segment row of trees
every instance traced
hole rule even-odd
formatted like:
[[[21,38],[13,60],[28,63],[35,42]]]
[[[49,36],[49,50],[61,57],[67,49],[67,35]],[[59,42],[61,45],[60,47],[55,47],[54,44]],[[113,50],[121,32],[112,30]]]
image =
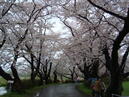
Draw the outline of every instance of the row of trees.
[[[21,91],[24,85],[22,85],[21,77],[20,75],[24,76],[25,73],[30,74],[30,78],[33,84],[38,76],[39,80],[40,78],[40,85],[49,83],[53,79],[56,83],[60,78],[63,82],[63,77],[67,78],[68,79],[74,80],[73,76],[75,71],[74,72],[73,66],[68,66],[67,68],[68,63],[65,59],[65,58],[58,56],[62,51],[61,49],[62,45],[60,44],[66,44],[65,40],[67,39],[63,38],[60,38],[61,35],[56,34],[52,28],[53,28],[53,23],[51,23],[51,18],[55,18],[54,12],[56,11],[52,9],[60,2],[54,1],[56,2],[42,1],[43,0],[38,1],[34,0],[30,1],[18,1],[12,0],[8,1],[4,0],[0,2],[1,10],[0,32],[1,37],[0,52],[1,53],[0,58],[1,65],[0,66],[0,76],[2,76],[5,80],[10,81],[14,81],[12,89],[15,91]],[[67,64],[66,66],[64,65]]]
[[[99,77],[103,74],[108,73],[110,81],[109,86],[106,92],[106,97],[111,97],[111,94],[117,94],[121,95],[122,91],[122,81],[127,78],[129,73],[125,70],[127,67],[127,60],[129,48],[128,43],[129,21],[128,2],[121,0],[83,0],[55,0],[51,1],[47,0],[35,0],[29,1],[25,0],[17,1],[13,0],[7,1],[3,0],[0,4],[1,9],[0,18],[0,28],[1,42],[0,46],[1,60],[0,75],[7,80],[14,80],[14,89],[17,90],[20,88],[21,81],[19,75],[19,69],[23,69],[23,71],[30,72],[32,82],[35,82],[36,77],[40,77],[40,83],[43,84],[44,79],[47,84],[51,79],[51,72],[53,72],[53,76],[54,82],[58,82],[57,81],[59,75],[63,81],[62,76],[72,80],[83,74],[85,81],[91,77]],[[59,33],[55,34],[53,30],[57,28],[50,21],[56,21],[60,23],[65,29],[60,29],[60,32],[67,32],[69,35]],[[12,74],[6,73],[2,67],[11,69]],[[18,66],[20,60],[22,60],[20,66]]]
[[[66,0],[65,4],[60,5],[62,8],[62,13],[60,13],[59,17],[64,25],[69,29],[73,38],[69,40],[70,42],[64,49],[64,51],[69,58],[72,62],[73,64],[77,65],[82,73],[84,73],[85,79],[90,78],[88,77],[98,76],[95,71],[98,71],[91,68],[92,67],[98,68],[100,70],[106,68],[106,71],[108,71],[110,81],[109,86],[106,92],[106,97],[111,97],[112,94],[116,94],[121,95],[122,91],[122,81],[126,78],[127,78],[129,73],[124,69],[127,67],[126,59],[127,60],[129,48],[128,43],[128,34],[129,30],[128,28],[129,24],[129,20],[128,1],[116,0],[112,1],[108,0],[103,1],[101,0],[70,0]],[[80,66],[83,61],[84,69],[82,70]],[[61,14],[64,13],[63,15]]]
[[[34,83],[37,76],[40,78],[40,84],[43,84],[43,80],[45,80],[45,83],[48,83],[50,79],[50,74],[52,66],[52,61],[56,52],[57,51],[55,46],[57,42],[56,43],[56,39],[58,39],[58,35],[46,35],[46,33],[50,33],[52,25],[48,22],[51,18],[52,12],[51,2],[45,1],[38,1],[32,0],[31,2],[29,1],[17,1],[15,0],[5,1],[4,0],[0,2],[1,11],[0,15],[1,15],[0,21],[1,43],[0,47],[1,59],[0,74],[3,78],[7,80],[7,81],[12,80],[14,81],[13,86],[13,90],[19,91],[22,87],[22,83],[20,78],[19,73],[30,72],[31,74],[31,79]],[[6,73],[7,69],[11,70],[12,74]]]

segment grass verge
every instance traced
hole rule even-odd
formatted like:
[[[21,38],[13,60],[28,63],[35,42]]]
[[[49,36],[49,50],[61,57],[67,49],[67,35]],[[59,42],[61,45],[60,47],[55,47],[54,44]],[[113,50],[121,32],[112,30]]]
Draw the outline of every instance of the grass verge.
[[[77,89],[87,95],[92,95],[92,90],[84,85],[83,83],[82,83],[78,85],[77,88]]]
[[[123,89],[124,89],[122,93],[123,96],[129,96],[129,81],[125,81],[124,83],[123,81]]]
[[[55,83],[57,84],[54,83],[52,84],[51,84],[39,86],[32,87],[28,89],[25,89],[24,92],[19,93],[15,92],[8,92],[8,93],[1,96],[0,97],[34,97],[32,96],[36,95],[36,93],[40,91],[42,89],[52,85],[56,85],[60,83]]]
[[[81,84],[77,86],[77,89],[82,92],[88,95],[91,95],[92,94],[92,90],[88,88],[82,83]],[[125,81],[124,83],[123,81],[123,89],[124,89],[122,93],[123,96],[129,96],[129,81]]]
[[[37,86],[30,89],[27,89],[23,92],[19,93],[15,92],[10,92],[1,96],[0,97],[31,97],[35,94],[40,90],[43,88],[47,87],[45,86]]]
[[[7,85],[7,81],[1,77],[0,78],[0,86],[6,86]]]

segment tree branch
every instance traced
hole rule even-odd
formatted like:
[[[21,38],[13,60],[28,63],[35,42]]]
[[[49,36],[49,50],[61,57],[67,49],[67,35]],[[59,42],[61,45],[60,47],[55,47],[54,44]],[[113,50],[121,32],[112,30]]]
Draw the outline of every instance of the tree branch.
[[[5,16],[14,4],[14,2],[17,0],[14,0],[13,3],[12,2],[6,10],[5,11],[5,7],[2,11],[2,17]]]
[[[127,78],[129,76],[129,72],[125,73],[123,73],[122,76],[123,78]]]
[[[117,67],[119,67],[118,60],[118,51],[120,47],[120,45],[124,38],[129,32],[129,8],[128,10],[128,14],[125,20],[123,29],[121,30],[115,40],[113,45],[111,57],[112,57],[112,62],[114,69]]]
[[[105,56],[106,62],[106,66],[108,70],[111,70],[111,60],[108,50],[107,46],[103,49],[103,53]]]
[[[2,68],[1,66],[0,68],[0,76],[2,76],[5,80],[9,81],[7,80],[13,80],[13,79],[10,74],[6,73]]]
[[[106,9],[94,3],[90,0],[86,0],[95,7],[98,7],[96,8],[100,9],[105,12],[111,15],[121,19],[123,20],[127,19],[123,16],[120,16],[120,15],[113,12],[109,11]]]
[[[1,28],[0,29],[3,33],[4,36],[1,44],[0,43],[0,48],[2,48],[2,47],[6,41],[6,38],[7,36],[4,28],[3,27]]]
[[[120,68],[123,73],[124,71],[124,66],[125,68],[127,58],[129,53],[129,46],[128,46],[123,56]]]

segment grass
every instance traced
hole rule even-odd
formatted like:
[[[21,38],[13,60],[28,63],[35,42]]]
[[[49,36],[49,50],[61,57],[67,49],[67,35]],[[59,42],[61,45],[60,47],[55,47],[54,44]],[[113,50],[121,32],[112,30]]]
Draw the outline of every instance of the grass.
[[[129,81],[126,81],[123,83],[123,87],[124,91],[122,93],[123,96],[129,96]]]
[[[40,91],[42,89],[52,85],[56,85],[60,83],[55,83],[57,84],[54,83],[52,84],[44,85],[40,86],[36,86],[32,88],[27,89],[23,90],[25,91],[20,93],[14,92],[10,92],[1,96],[0,97],[34,97],[32,96],[36,95],[36,93]]]
[[[2,96],[0,96],[1,97],[32,97],[32,95],[37,94],[35,93],[42,89],[50,85],[57,85],[55,84],[51,84],[40,86],[35,85],[35,87],[32,82],[31,84],[29,80],[22,80],[24,84],[26,87],[24,88],[26,88],[24,92],[21,93],[13,92],[8,93]],[[91,89],[86,87],[86,86],[82,83],[78,85],[77,88],[78,90],[88,95],[91,95],[92,94],[92,90]],[[125,81],[124,83],[123,81],[123,85],[124,91],[122,93],[123,96],[129,96],[129,91],[128,93],[129,89],[129,81]],[[0,86],[6,86],[7,82],[7,81],[0,77]]]
[[[92,90],[88,88],[82,83],[81,84],[77,86],[78,90],[88,95],[91,95],[92,94]],[[124,83],[123,81],[123,89],[124,89],[122,93],[123,96],[129,96],[129,81],[125,81]]]
[[[15,92],[11,92],[1,96],[0,97],[31,97],[35,94],[40,90],[43,88],[47,87],[45,86],[36,86],[38,87],[34,87],[30,89],[26,89],[24,92],[20,93]]]
[[[7,81],[1,77],[0,78],[0,86],[6,86],[7,85]]]
[[[46,85],[39,86],[39,80],[37,80],[36,79],[35,84],[30,81],[31,80],[24,79],[23,81],[22,79],[23,87],[23,91],[19,93],[17,92],[9,92],[1,96],[0,97],[32,97],[38,92],[42,89],[47,87],[51,85],[55,85],[60,83],[55,83],[57,84],[54,83]],[[7,84],[7,83],[4,79],[0,78],[0,83],[1,81],[0,86],[2,86]]]
[[[85,94],[90,95],[92,94],[92,90],[91,89],[86,87],[82,82],[81,84],[77,86],[77,89]]]

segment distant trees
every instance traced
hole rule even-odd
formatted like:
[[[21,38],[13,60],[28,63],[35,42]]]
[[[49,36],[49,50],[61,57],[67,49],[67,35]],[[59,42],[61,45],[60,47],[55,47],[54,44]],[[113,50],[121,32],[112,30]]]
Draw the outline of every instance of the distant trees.
[[[0,47],[1,47],[1,60],[2,66],[5,62],[5,66],[6,65],[11,69],[13,77],[5,72],[4,71],[1,66],[0,71],[0,75],[7,80],[12,80],[14,81],[13,86],[13,90],[19,91],[22,87],[21,82],[17,69],[18,69],[17,65],[18,59],[19,59],[23,56],[24,56],[28,55],[25,53],[26,51],[25,49],[27,48],[27,52],[29,52],[31,60],[32,77],[31,78],[33,81],[35,75],[32,73],[37,73],[35,74],[37,75],[41,66],[41,60],[43,47],[42,46],[44,38],[42,38],[43,33],[44,34],[42,30],[39,29],[45,29],[44,31],[44,33],[46,29],[46,25],[39,25],[45,27],[43,28],[38,29],[38,26],[36,27],[40,22],[39,21],[45,20],[50,13],[47,11],[47,7],[49,7],[49,5],[45,3],[39,4],[39,3],[34,1],[34,0],[31,2],[23,1],[15,2],[15,0],[13,0],[9,2],[8,1],[4,1],[0,2],[2,10],[1,11],[1,37],[3,36]],[[37,52],[31,51],[33,50],[30,48],[32,48],[35,42],[34,38],[36,38],[36,36],[38,39],[39,40],[35,40],[40,44],[38,44],[39,46],[38,48],[39,50],[37,55],[34,54]],[[36,69],[35,69],[34,62],[36,63]],[[2,54],[7,56],[7,58],[4,56],[2,56]],[[41,35],[42,36],[38,37],[37,36],[37,35]],[[36,56],[36,60],[35,61],[35,56]],[[39,30],[39,34],[38,31],[35,30]],[[28,57],[27,60],[29,60]],[[35,72],[34,70],[36,70],[36,72]],[[45,10],[45,14],[44,12]],[[45,21],[44,23],[46,23]],[[9,66],[10,64],[10,68]],[[22,67],[21,68],[22,70]]]
[[[1,21],[0,25],[1,23],[0,27],[0,31],[1,33],[0,34],[2,38],[1,37],[2,41],[1,39],[0,42],[1,40],[0,47],[1,50],[4,45],[7,39],[7,34],[6,29],[7,31],[6,27],[1,24],[4,24],[4,17],[6,17],[6,16],[11,9],[15,1],[15,0],[14,1],[9,3],[7,1],[7,3],[3,1],[2,1],[0,5],[1,7],[0,19]],[[0,77],[1,75],[4,79],[8,80],[12,80],[13,79],[10,74],[6,73],[2,68],[0,65]]]

